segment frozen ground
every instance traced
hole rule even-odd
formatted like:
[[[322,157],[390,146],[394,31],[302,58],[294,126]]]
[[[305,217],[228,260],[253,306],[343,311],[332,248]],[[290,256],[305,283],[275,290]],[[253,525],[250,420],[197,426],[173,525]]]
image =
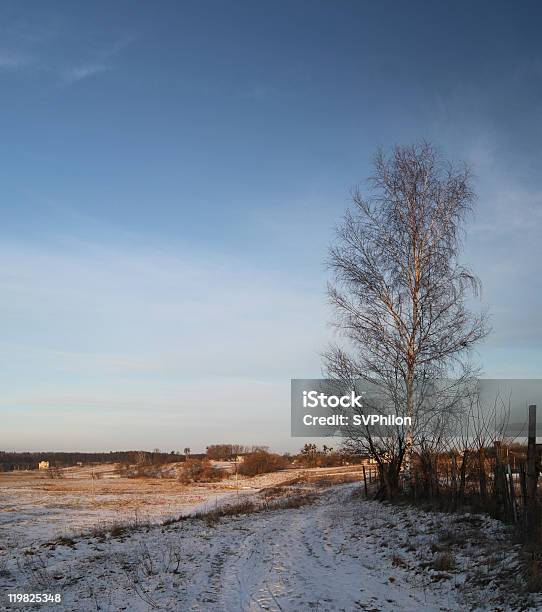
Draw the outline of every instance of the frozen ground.
[[[207,611],[228,612],[264,610],[285,611],[390,611],[519,610],[540,609],[541,600],[529,600],[518,577],[519,552],[503,525],[484,516],[425,513],[417,509],[368,501],[353,493],[354,485],[339,485],[323,491],[313,504],[293,509],[267,511],[224,518],[214,521],[190,518],[164,526],[152,526],[125,533],[81,537],[19,549],[0,562],[0,590],[7,592],[35,591],[60,592],[63,598],[61,610],[131,610]],[[40,608],[59,610],[58,604]]]
[[[67,536],[100,526],[138,521],[160,522],[169,517],[192,511],[202,506],[218,503],[239,491],[249,494],[304,474],[309,475],[338,475],[351,472],[354,478],[360,478],[359,467],[332,468],[303,470],[295,469],[244,479],[233,476],[220,482],[183,485],[174,478],[119,478],[117,469],[112,463],[93,467],[71,468],[62,470],[63,477],[59,479],[49,479],[46,473],[37,471],[0,473],[0,548],[26,546],[57,537]],[[165,467],[174,473],[176,465],[172,464]]]

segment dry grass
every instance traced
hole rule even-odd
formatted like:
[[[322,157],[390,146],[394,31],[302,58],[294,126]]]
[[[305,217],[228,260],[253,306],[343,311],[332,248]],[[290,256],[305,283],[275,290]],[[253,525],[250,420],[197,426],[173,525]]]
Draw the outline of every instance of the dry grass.
[[[366,497],[365,490],[363,485],[362,485],[358,487],[357,487],[352,491],[351,495],[352,499],[366,499]]]
[[[406,568],[409,566],[408,565],[403,558],[399,555],[395,553],[392,557],[392,566],[397,567]]]
[[[130,524],[135,514],[157,524],[169,516],[180,515],[215,498],[238,489],[242,482],[243,489],[270,490],[269,498],[281,498],[293,492],[279,487],[298,489],[315,486],[339,482],[345,473],[347,479],[359,477],[359,468],[351,466],[340,468],[293,469],[250,478],[230,476],[219,482],[184,485],[175,478],[119,478],[118,464],[107,464],[63,469],[64,479],[50,479],[41,471],[0,472],[0,493],[5,509],[5,529],[9,536],[6,543],[12,546],[26,546],[36,540],[50,541],[59,535],[77,534],[94,531],[99,538],[108,538],[115,524],[119,523],[118,533],[124,524]],[[32,520],[28,522],[22,519],[28,507],[32,508]],[[176,464],[167,466],[175,475]]]
[[[223,517],[229,517],[250,514],[258,511],[259,509],[257,505],[248,500],[244,500],[235,504],[230,504],[210,510],[199,512],[192,516],[197,519],[202,520],[209,526],[214,526]]]
[[[465,532],[457,532],[445,529],[439,533],[439,541],[449,546],[454,545],[462,547],[466,544]]]
[[[0,555],[0,577],[7,577],[11,574],[7,567],[8,559],[7,555]]]
[[[178,517],[178,519],[168,519],[161,524],[165,525],[170,525],[177,522],[191,518],[202,520],[209,526],[214,526],[223,518],[275,510],[285,510],[301,508],[314,502],[316,495],[308,493],[302,493],[273,498],[263,498],[259,501],[243,500],[233,504],[227,504],[208,510],[201,511],[194,514],[189,517],[185,516]]]
[[[76,543],[75,540],[69,537],[60,537],[43,544],[44,547],[48,547],[54,550],[58,546],[74,547]]]
[[[441,552],[435,559],[430,566],[436,571],[445,572],[454,570],[456,566],[455,560],[453,556],[450,552]]]
[[[318,476],[309,476],[307,479],[308,482],[315,485],[325,487],[333,486],[339,484],[344,484],[348,483],[359,482],[359,474],[346,473],[338,474],[333,474]]]
[[[120,522],[122,521],[101,524],[84,531],[81,536],[89,538],[94,538],[103,542],[109,537],[114,538],[120,538],[133,532],[139,530],[144,529],[148,530],[152,527],[152,523],[148,521],[142,521],[136,516],[132,521]]]

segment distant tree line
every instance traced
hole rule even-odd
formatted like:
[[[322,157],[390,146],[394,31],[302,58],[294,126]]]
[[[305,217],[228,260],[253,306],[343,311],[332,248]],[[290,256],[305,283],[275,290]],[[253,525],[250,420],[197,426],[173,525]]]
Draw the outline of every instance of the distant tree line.
[[[213,460],[223,460],[230,461],[241,455],[263,451],[267,452],[269,448],[268,446],[247,446],[236,444],[215,444],[206,447],[207,454],[207,458]]]
[[[175,452],[165,453],[157,449],[153,452],[141,451],[116,451],[91,453],[77,452],[14,452],[0,451],[0,471],[8,471],[20,469],[36,469],[39,461],[49,461],[50,467],[67,467],[81,464],[85,465],[105,463],[115,463],[134,464],[138,463],[155,464],[160,464],[184,461],[186,456]],[[192,458],[200,458],[206,456],[203,454],[191,454]]]
[[[295,463],[307,467],[331,467],[360,464],[364,463],[371,459],[370,455],[361,453],[350,453],[341,448],[338,451],[324,444],[321,449],[315,443],[306,443],[295,458]]]
[[[236,444],[216,444],[206,447],[206,453],[191,453],[188,447],[181,451],[163,452],[156,448],[153,452],[134,450],[87,453],[83,452],[16,452],[0,451],[0,471],[24,470],[37,469],[39,461],[48,461],[51,468],[62,468],[80,465],[86,466],[96,464],[113,463],[120,464],[126,469],[130,466],[138,466],[142,472],[134,475],[147,475],[148,469],[162,465],[183,462],[188,462],[185,472],[204,461],[233,461],[239,456],[243,457],[246,466],[238,472],[249,475],[282,469],[293,460],[297,463],[309,467],[331,467],[337,465],[349,465],[363,462],[367,457],[362,454],[350,454],[342,450],[336,451],[325,445],[320,449],[314,444],[306,444],[297,456],[291,457],[288,453],[282,456],[270,453],[268,446],[251,446]],[[263,464],[267,467],[260,471]],[[206,475],[209,470],[204,470]],[[192,473],[190,477],[194,480]]]

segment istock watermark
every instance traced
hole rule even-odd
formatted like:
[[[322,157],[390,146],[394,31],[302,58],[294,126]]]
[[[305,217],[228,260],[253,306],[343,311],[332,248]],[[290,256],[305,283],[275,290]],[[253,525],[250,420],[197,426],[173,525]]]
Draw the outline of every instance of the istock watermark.
[[[499,434],[511,438],[525,438],[527,430],[527,406],[538,405],[542,411],[542,379],[442,379],[417,381],[410,393],[410,402],[404,388],[358,380],[347,382],[324,379],[291,379],[291,436],[296,437],[320,437],[335,436],[348,437],[368,434],[377,437],[398,435],[401,428],[410,432],[434,432],[437,427],[439,435],[452,437],[465,432],[473,418]],[[542,436],[542,424],[539,423],[537,434]]]
[[[366,406],[363,401],[367,391],[362,391],[360,395],[353,391],[344,395],[331,395],[315,390],[302,390],[302,403],[304,409],[325,408],[359,409],[360,413],[351,415],[343,414],[332,414],[327,416],[315,415],[311,412],[303,415],[302,421],[305,426],[312,427],[317,425],[324,426],[347,426],[351,424],[355,426],[371,426],[378,425],[385,426],[389,425],[393,426],[412,425],[412,417],[405,417],[394,414],[362,414]]]
[[[292,419],[291,428],[293,437],[334,436],[342,436],[352,434],[352,428],[374,428],[377,435],[387,435],[380,428],[393,427],[411,427],[412,417],[388,410],[389,404],[377,385],[357,381],[354,390],[344,383],[323,379],[292,379],[291,384]]]
[[[399,425],[412,425],[412,418],[397,416],[392,414],[387,416],[374,414],[364,415],[354,415],[350,417],[343,415],[315,416],[311,414],[305,414],[303,417],[303,424],[307,426],[323,425],[338,426],[347,426],[351,423],[355,426],[366,426],[377,425],[386,426],[390,425],[394,426]]]

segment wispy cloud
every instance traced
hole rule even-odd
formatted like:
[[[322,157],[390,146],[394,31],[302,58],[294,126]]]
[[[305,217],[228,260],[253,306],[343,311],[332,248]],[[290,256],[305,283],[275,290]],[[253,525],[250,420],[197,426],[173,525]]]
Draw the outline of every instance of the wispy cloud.
[[[0,289],[5,297],[3,312],[18,329],[11,338],[20,345],[48,348],[56,364],[69,363],[71,367],[81,366],[80,373],[91,367],[105,368],[111,366],[115,375],[123,368],[125,374],[147,367],[153,375],[160,371],[165,376],[178,372],[192,377],[204,372],[225,376],[251,376],[263,372],[272,377],[280,370],[282,375],[300,359],[315,333],[313,322],[308,322],[305,315],[308,310],[321,319],[320,329],[324,328],[324,304],[320,296],[273,271],[266,271],[234,258],[208,254],[184,253],[80,244],[64,251],[17,245],[0,248]],[[286,338],[297,339],[296,349],[286,347]],[[32,322],[40,321],[39,330],[32,330]]]
[[[98,448],[103,443],[100,423],[109,430],[108,446],[149,444],[147,414],[161,414],[160,423],[168,422],[167,431],[182,432],[193,446],[228,437],[283,447],[288,427],[289,378],[320,374],[319,350],[326,344],[325,305],[319,292],[301,288],[298,281],[241,260],[217,254],[158,250],[151,248],[78,243],[64,249],[16,244],[0,246],[0,291],[3,297],[0,314],[9,331],[0,343],[0,383],[4,390],[0,410],[14,427],[21,410],[35,415],[39,424],[46,414],[54,414],[66,424],[63,434],[36,424],[23,443],[31,446],[46,438],[51,446],[69,438],[76,445]],[[259,440],[251,423],[256,409],[259,422],[270,420]],[[166,444],[163,426],[153,432],[155,445]],[[130,412],[130,431],[122,422]],[[90,441],[88,431],[100,432]]]
[[[27,67],[33,63],[32,59],[27,56],[17,54],[13,53],[0,53],[0,70],[15,70]]]
[[[29,76],[42,75],[48,75],[65,83],[70,84],[103,74],[116,68],[115,60],[120,53],[135,40],[134,36],[122,34],[107,41],[89,39],[82,36],[79,40],[67,39],[64,32],[60,29],[55,29],[55,35],[30,37],[27,32],[5,42],[0,50],[0,72],[16,72],[25,73]],[[58,47],[60,42],[70,46],[59,56]]]
[[[77,82],[100,74],[112,70],[112,66],[101,64],[90,64],[88,65],[82,65],[70,68],[63,72],[63,76],[67,82]]]
[[[89,56],[88,60],[71,66],[61,72],[61,76],[68,82],[73,83],[97,76],[104,73],[115,69],[114,58],[133,42],[134,36],[120,36],[119,38],[108,43],[97,46]]]

